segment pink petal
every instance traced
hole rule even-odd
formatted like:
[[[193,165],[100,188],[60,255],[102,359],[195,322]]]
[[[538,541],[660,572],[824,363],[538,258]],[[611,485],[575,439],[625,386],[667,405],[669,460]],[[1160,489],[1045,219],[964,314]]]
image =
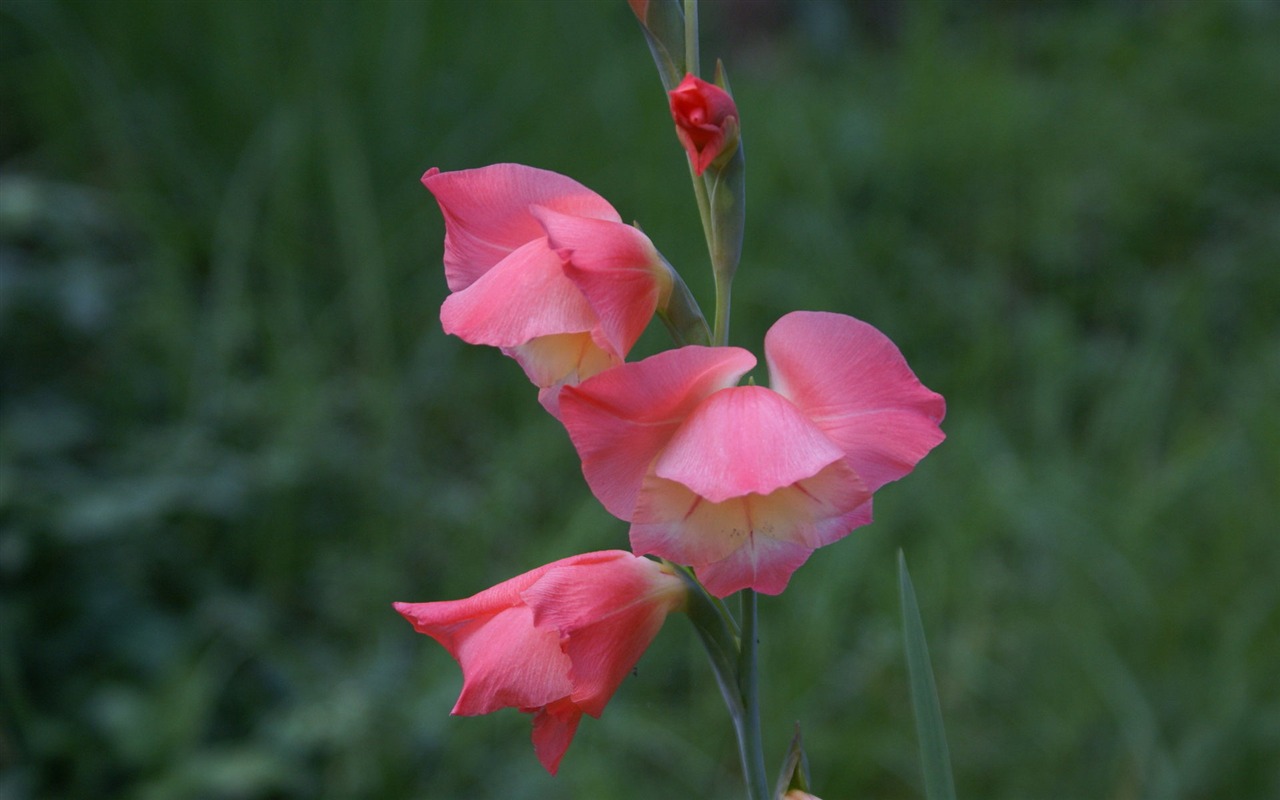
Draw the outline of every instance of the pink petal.
[[[567,696],[571,690],[568,678],[569,660],[560,650],[557,632],[535,630],[532,612],[524,605],[521,594],[557,562],[524,573],[463,600],[416,603],[395,603],[394,608],[420,632],[438,641],[461,666],[465,685],[452,713],[465,715],[480,714],[510,706],[539,706],[555,698]],[[529,670],[513,669],[512,651],[528,658]]]
[[[572,690],[570,675],[571,661],[561,648],[559,634],[553,629],[535,628],[532,611],[522,605],[501,612],[460,641],[455,657],[463,671],[464,685],[452,713],[459,715],[474,715],[490,713],[502,708],[539,707],[570,694]]]
[[[704,399],[672,436],[653,467],[655,476],[679,482],[712,503],[752,493],[763,495],[811,477],[844,456],[841,450],[782,396],[761,386],[739,386],[724,389]]]
[[[525,344],[539,336],[589,332],[595,325],[597,319],[582,294],[564,274],[559,256],[547,247],[543,238],[520,247],[465,289],[453,293],[446,298],[441,309],[441,319],[444,330],[470,343],[503,347],[514,347]]]
[[[526,709],[534,712],[532,739],[537,757],[546,770],[552,775],[556,775],[560,763],[575,734],[583,713],[573,702],[566,698],[547,705],[544,709]]]
[[[606,200],[572,179],[556,173],[516,164],[497,164],[477,169],[442,173],[434,167],[424,174],[422,181],[439,203],[446,225],[444,261],[448,286],[452,292],[464,289],[513,251],[529,242],[544,236],[541,226],[529,211],[529,206],[537,205],[576,215],[620,222],[621,218]]]
[[[945,414],[944,398],[921,385],[896,346],[873,326],[845,315],[820,312],[793,312],[779,319],[766,335],[765,348],[772,388],[790,399],[845,452],[847,458],[871,491],[908,473],[922,457],[945,438],[938,425]]]
[[[655,562],[620,550],[585,555],[574,564],[551,570],[523,594],[539,626],[552,627],[561,632],[561,645],[572,661],[573,702],[585,712],[597,717],[657,634],[668,613],[684,602],[686,591],[682,580]]]
[[[696,569],[696,575],[710,593],[718,597],[725,597],[749,587],[762,594],[779,595],[788,585],[790,577],[811,555],[812,549],[799,544],[758,536],[748,545],[740,548],[724,559]]]
[[[395,602],[392,607],[414,626],[415,630],[434,638],[452,654],[456,652],[458,641],[493,616],[509,608],[524,604],[520,594],[540,578],[555,562],[516,576],[465,599],[416,603]]]
[[[462,715],[485,714],[504,707],[539,706],[571,692],[568,672],[571,664],[560,648],[558,634],[553,630],[535,630],[531,611],[522,605],[507,606],[497,610],[480,611],[471,616],[457,617],[451,609],[470,601],[453,601],[439,603],[397,604],[397,610],[414,624],[415,629],[439,641],[462,668],[464,680],[463,688],[452,713]],[[512,659],[512,652],[521,654],[520,660]]]
[[[630,519],[640,487],[651,463],[686,416],[704,398],[721,388],[733,385],[756,364],[751,353],[737,348],[689,346],[664,352],[638,362],[619,365],[560,393],[560,416],[582,460],[584,475],[594,494],[611,513],[622,519]]]
[[[549,246],[557,251],[564,264],[564,271],[584,295],[599,319],[600,347],[625,356],[652,319],[661,295],[670,291],[672,280],[667,267],[648,238],[634,227],[621,223],[567,215],[545,208],[534,208],[533,213],[544,226]]]
[[[590,333],[567,333],[539,336],[520,346],[503,348],[503,352],[517,360],[530,380],[545,391],[552,390],[552,394],[558,394],[561,385],[573,385],[610,367],[621,363],[621,357],[601,350]]]
[[[790,575],[815,548],[837,541],[855,527],[870,521],[869,493],[845,460],[838,460],[814,476],[765,495],[751,494],[715,503],[698,496],[681,484],[650,476],[640,496],[630,533],[633,550],[638,553],[651,553],[693,567],[710,592],[721,597],[748,586],[772,595],[783,590]]]
[[[651,474],[644,480],[642,490],[637,499],[629,534],[633,553],[656,555],[678,563],[694,566],[710,563],[724,558],[741,546],[750,529],[747,512],[740,498],[719,504],[709,502],[679,483],[655,477]]]

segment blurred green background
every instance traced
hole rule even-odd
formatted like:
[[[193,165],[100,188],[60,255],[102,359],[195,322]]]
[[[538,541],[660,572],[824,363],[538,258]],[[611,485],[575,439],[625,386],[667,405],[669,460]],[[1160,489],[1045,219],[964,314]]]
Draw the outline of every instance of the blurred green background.
[[[739,798],[732,729],[688,621],[674,617],[599,721],[586,719],[555,780],[536,764],[526,716],[448,717],[462,679],[446,653],[391,612],[390,601],[458,598],[573,552],[625,546],[626,525],[605,514],[584,486],[571,446],[513,362],[440,332],[442,220],[419,174],[511,160],[567,173],[596,190],[642,227],[709,304],[707,267],[686,169],[645,44],[625,2],[23,2],[0,4],[0,798]],[[736,291],[733,342],[757,351],[767,326],[794,308],[838,310],[870,321],[894,338],[924,382],[948,398],[947,439],[910,477],[878,494],[876,523],[815,554],[781,597],[762,599],[765,744],[778,761],[798,719],[821,797],[922,797],[901,641],[895,556],[906,551],[930,641],[960,796],[976,798],[1255,798],[1280,797],[1280,7],[1269,1],[960,2],[815,0],[703,3],[704,58],[724,57],[742,114],[748,169],[748,234]],[[667,346],[655,325],[636,355]]]

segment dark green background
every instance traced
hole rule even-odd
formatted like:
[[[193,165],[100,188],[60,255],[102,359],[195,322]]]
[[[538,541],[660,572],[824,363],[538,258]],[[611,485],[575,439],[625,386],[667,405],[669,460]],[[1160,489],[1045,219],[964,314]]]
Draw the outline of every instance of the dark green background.
[[[572,448],[513,362],[440,332],[442,219],[418,175],[509,160],[563,172],[594,188],[641,225],[704,300],[710,284],[687,173],[645,44],[625,2],[25,2],[6,0],[0,21],[0,798],[740,798],[732,730],[688,621],[673,617],[600,721],[586,719],[555,780],[536,764],[524,715],[449,718],[461,677],[446,653],[391,612],[390,601],[458,598],[557,557],[626,545],[625,530],[586,491]],[[1280,94],[1280,10],[1275,2],[836,2],[704,3],[704,56],[725,58],[741,112],[748,167],[748,225],[731,339],[757,352],[766,327],[791,309],[831,309],[867,319],[895,339],[923,381],[948,399],[947,440],[908,478],[877,495],[877,523],[814,555],[782,596],[762,600],[765,745],[778,761],[798,719],[806,735],[816,792],[826,798],[923,796],[901,644],[895,556],[906,551],[930,641],[960,796],[975,798],[1203,798],[1280,796]],[[636,354],[667,346],[656,325]]]

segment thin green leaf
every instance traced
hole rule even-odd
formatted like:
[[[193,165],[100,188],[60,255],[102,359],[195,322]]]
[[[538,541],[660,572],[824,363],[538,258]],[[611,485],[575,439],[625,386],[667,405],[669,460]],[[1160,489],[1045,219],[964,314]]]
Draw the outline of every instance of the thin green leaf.
[[[929,800],[955,800],[955,792],[943,721],[918,605],[903,553],[899,550],[899,575],[903,618],[904,642],[911,696],[919,739],[926,795]]]

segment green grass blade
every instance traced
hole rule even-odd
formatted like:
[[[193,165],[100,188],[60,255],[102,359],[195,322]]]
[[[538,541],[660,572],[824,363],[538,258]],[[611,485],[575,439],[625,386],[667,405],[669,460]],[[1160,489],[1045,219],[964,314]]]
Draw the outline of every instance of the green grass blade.
[[[899,576],[902,606],[905,650],[912,703],[919,737],[926,796],[930,800],[955,800],[955,792],[946,737],[937,693],[918,605],[903,553],[899,550]]]

